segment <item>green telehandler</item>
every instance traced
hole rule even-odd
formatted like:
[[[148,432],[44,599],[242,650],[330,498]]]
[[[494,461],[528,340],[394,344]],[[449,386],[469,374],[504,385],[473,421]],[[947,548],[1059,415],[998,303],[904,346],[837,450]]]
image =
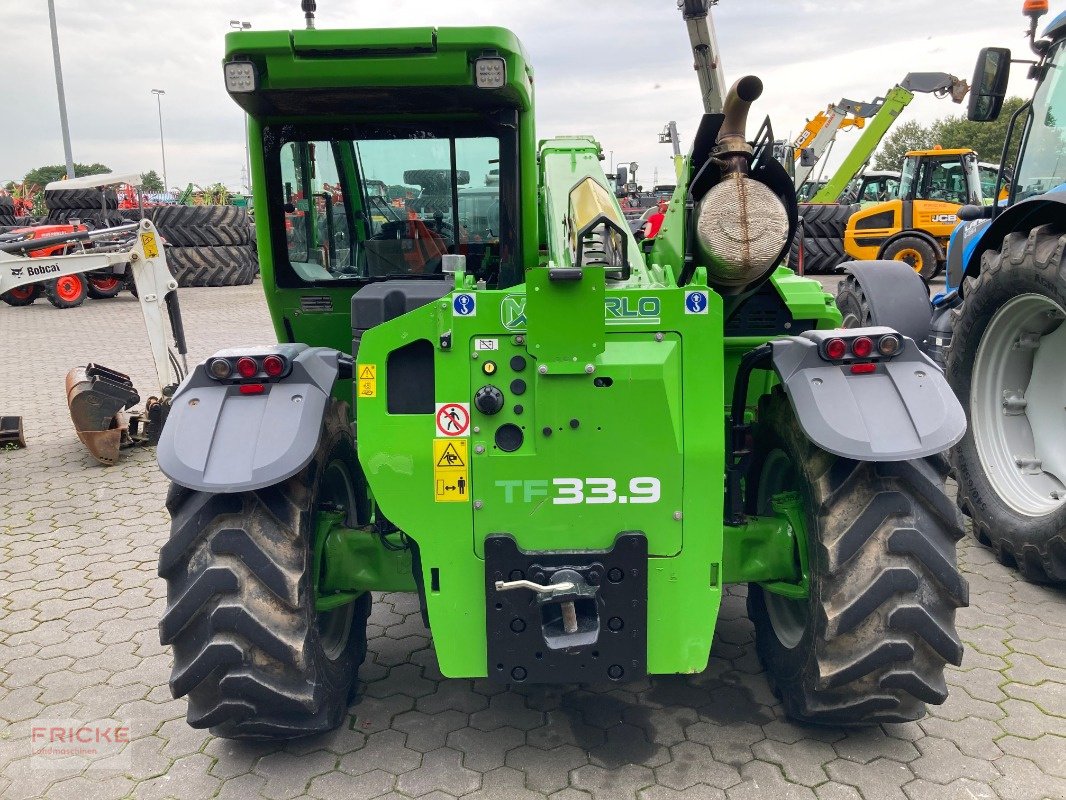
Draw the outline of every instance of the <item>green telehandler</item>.
[[[644,244],[633,238],[602,169],[603,149],[589,136],[535,139],[532,66],[514,33],[494,27],[315,30],[313,3],[304,2],[307,30],[237,32],[227,37],[223,77],[231,97],[247,112],[258,242],[264,288],[279,343],[221,351],[199,365],[178,389],[157,455],[173,485],[166,501],[174,523],[158,563],[169,593],[159,635],[173,650],[172,694],[188,698],[188,722],[227,737],[292,737],[328,730],[343,721],[366,650],[372,591],[417,592],[442,674],[508,683],[612,683],[705,669],[724,587],[746,583],[759,655],[790,716],[827,725],[913,720],[947,696],[943,669],[963,656],[953,617],[968,597],[954,554],[962,529],[935,456],[963,436],[964,414],[936,366],[912,341],[887,327],[838,330],[841,315],[819,285],[778,266],[797,225],[795,187],[774,156],[769,120],[750,141],[745,120],[763,85],[750,75],[725,90],[706,0],[686,0],[683,7],[705,110],[658,236]]]

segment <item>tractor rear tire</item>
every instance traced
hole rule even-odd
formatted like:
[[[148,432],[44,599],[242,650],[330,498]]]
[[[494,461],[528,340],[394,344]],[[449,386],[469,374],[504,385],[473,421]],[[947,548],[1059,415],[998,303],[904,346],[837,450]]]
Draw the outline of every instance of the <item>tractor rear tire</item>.
[[[255,275],[256,257],[249,245],[219,247],[168,247],[166,253],[168,263],[178,282],[180,287],[215,287],[245,285],[252,283]]]
[[[0,300],[11,306],[18,307],[32,305],[41,294],[42,290],[41,284],[36,283],[16,287],[0,295]]]
[[[117,192],[113,189],[105,189],[101,198],[101,190],[92,188],[90,189],[46,189],[44,193],[45,206],[50,210],[84,209],[101,212],[105,206],[110,211],[118,208]]]
[[[168,244],[178,247],[202,247],[239,246],[249,244],[249,227],[247,213],[242,207],[226,206],[163,206],[156,208],[153,214],[153,221]]]
[[[801,203],[798,209],[798,214],[803,218],[805,235],[810,238],[843,240],[848,219],[860,206],[852,204],[823,204]]]
[[[89,297],[93,299],[109,299],[118,295],[125,287],[125,278],[121,275],[110,274],[96,277],[89,275],[85,276],[87,280],[87,292]]]
[[[0,217],[11,217],[15,216],[15,205],[13,196],[6,195],[0,195]]]
[[[160,551],[159,573],[167,582],[167,607],[159,625],[161,644],[173,646],[174,664],[169,684],[174,698],[188,696],[187,722],[193,728],[207,728],[220,737],[264,739],[292,738],[330,731],[343,723],[358,671],[366,655],[366,627],[371,605],[369,592],[335,611],[317,613],[311,569],[317,510],[332,503],[348,508],[350,525],[366,521],[365,485],[361,480],[345,404],[333,400],[323,425],[318,448],[310,464],[286,482],[254,491],[230,494],[210,494],[172,485],[166,503],[173,520],[170,538]]]
[[[888,244],[878,256],[878,259],[901,261],[908,264],[926,281],[932,280],[940,272],[942,264],[938,259],[935,249],[924,239],[914,236],[905,236]]]
[[[87,296],[87,281],[83,275],[75,274],[58,277],[45,283],[45,296],[54,307],[61,309],[73,308],[83,304]]]
[[[804,274],[825,274],[834,272],[851,258],[844,252],[842,240],[804,236],[803,240],[804,256]],[[790,248],[789,257],[789,267],[798,271],[798,236]]]
[[[958,486],[958,503],[964,514],[971,518],[975,538],[993,550],[1001,563],[1015,567],[1028,581],[1066,584],[1066,475],[1063,466],[1063,360],[1066,348],[1066,235],[1060,226],[1042,225],[1029,232],[1009,233],[998,251],[985,252],[977,279],[966,279],[963,307],[951,311],[953,331],[944,375],[966,410],[968,426],[964,437],[949,454]],[[1012,409],[1007,407],[1008,393],[1018,395]]]
[[[783,392],[778,387],[761,401],[755,434],[756,456],[749,488],[749,507],[753,512],[768,513],[772,495],[785,491],[797,491],[806,512],[810,592],[806,599],[791,600],[751,583],[748,593],[748,610],[755,627],[757,652],[789,717],[802,722],[835,725],[865,725],[916,720],[925,715],[927,704],[941,704],[946,700],[945,664],[961,664],[964,647],[955,629],[955,611],[967,604],[969,587],[956,566],[955,544],[963,535],[960,515],[943,493],[944,473],[936,460],[870,463],[833,456],[814,445],[805,437]]]

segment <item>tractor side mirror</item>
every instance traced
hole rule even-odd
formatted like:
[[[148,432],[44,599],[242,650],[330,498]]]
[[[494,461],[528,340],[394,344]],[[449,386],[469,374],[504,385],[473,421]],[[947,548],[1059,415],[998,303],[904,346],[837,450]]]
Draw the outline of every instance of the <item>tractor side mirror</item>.
[[[974,73],[967,114],[969,121],[990,122],[998,118],[1006,94],[1011,62],[1011,51],[1007,48],[988,47],[980,51]]]

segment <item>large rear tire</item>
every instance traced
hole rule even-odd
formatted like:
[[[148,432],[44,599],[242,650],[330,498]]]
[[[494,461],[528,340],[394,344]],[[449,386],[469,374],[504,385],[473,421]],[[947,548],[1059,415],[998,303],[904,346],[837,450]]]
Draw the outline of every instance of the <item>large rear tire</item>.
[[[976,539],[993,549],[1001,562],[1015,567],[1030,581],[1066,583],[1066,394],[1063,382],[1066,370],[1066,236],[1059,226],[1043,225],[1030,232],[1007,234],[999,251],[985,252],[978,278],[967,280],[962,308],[952,311],[953,332],[946,362],[946,378],[967,411],[967,432],[951,453],[961,510],[972,519]]]
[[[756,458],[749,483],[749,508],[756,513],[769,513],[771,497],[783,491],[797,491],[805,508],[810,590],[806,599],[793,600],[750,584],[747,605],[755,627],[757,652],[789,716],[803,722],[838,725],[859,725],[916,720],[925,714],[926,704],[941,704],[946,700],[945,664],[961,664],[963,646],[955,630],[955,611],[967,603],[968,586],[956,567],[955,543],[963,535],[959,515],[942,491],[944,475],[930,462],[864,463],[836,457],[816,447],[804,435],[780,387],[761,401],[755,436]]]
[[[249,241],[249,227],[247,213],[243,208],[232,206],[160,206],[155,209],[152,218],[159,232],[169,244],[176,247],[229,246],[246,245]]]
[[[245,285],[252,283],[254,279],[257,260],[255,253],[249,245],[219,247],[167,247],[167,261],[181,287],[215,287]]]
[[[350,525],[366,522],[366,490],[359,469],[345,405],[332,400],[313,461],[298,474],[280,484],[251,492],[212,495],[173,485],[166,501],[172,517],[171,537],[160,552],[159,573],[168,583],[168,605],[159,625],[161,643],[173,645],[174,663],[169,686],[175,698],[188,696],[187,723],[227,738],[291,738],[329,731],[343,722],[358,670],[366,655],[366,626],[371,604],[369,592],[335,611],[316,613],[312,569],[316,511],[326,506],[347,508]]]

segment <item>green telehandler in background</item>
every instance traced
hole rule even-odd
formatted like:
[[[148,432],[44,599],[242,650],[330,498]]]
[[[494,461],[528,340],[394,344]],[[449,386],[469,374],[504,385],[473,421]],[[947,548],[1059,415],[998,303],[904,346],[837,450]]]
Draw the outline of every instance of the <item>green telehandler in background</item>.
[[[177,391],[157,456],[172,485],[167,503],[174,525],[158,564],[169,590],[160,639],[173,647],[172,692],[188,698],[188,722],[228,737],[291,737],[328,730],[343,721],[365,652],[372,591],[417,592],[443,675],[505,682],[625,682],[652,674],[699,673],[707,663],[721,597],[728,584],[746,584],[759,655],[790,716],[831,725],[913,720],[947,697],[944,666],[962,660],[954,613],[968,598],[953,550],[962,530],[934,456],[963,436],[964,414],[935,365],[909,339],[886,327],[837,330],[841,315],[819,285],[778,266],[797,225],[795,187],[774,156],[769,120],[748,140],[746,118],[763,85],[750,75],[726,90],[705,0],[682,3],[706,110],[657,237],[643,243],[632,236],[603,171],[601,146],[590,137],[535,139],[532,66],[514,33],[494,27],[314,30],[314,3],[304,2],[307,30],[238,32],[227,36],[224,75],[229,94],[247,112],[259,254],[277,344],[221,351],[199,366]]]

